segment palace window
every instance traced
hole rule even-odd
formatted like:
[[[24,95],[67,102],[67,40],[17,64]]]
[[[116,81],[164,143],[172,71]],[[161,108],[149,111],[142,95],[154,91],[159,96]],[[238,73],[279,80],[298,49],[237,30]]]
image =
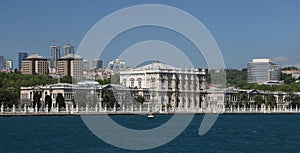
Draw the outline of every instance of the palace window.
[[[134,78],[132,78],[130,79],[131,83],[130,81],[130,87],[134,88]]]
[[[140,78],[138,78],[138,88],[141,88],[142,84],[141,81],[143,80]]]

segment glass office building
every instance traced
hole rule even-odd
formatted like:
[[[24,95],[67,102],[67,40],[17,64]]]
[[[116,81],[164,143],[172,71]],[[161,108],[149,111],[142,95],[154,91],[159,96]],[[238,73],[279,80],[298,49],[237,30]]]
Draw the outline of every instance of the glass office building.
[[[28,58],[28,53],[26,52],[19,52],[18,55],[18,69],[21,70],[22,68],[22,62],[27,56]]]
[[[259,83],[259,84],[271,82],[279,82],[280,80],[280,66],[271,62],[271,59],[253,59],[251,63],[250,61],[247,66],[248,74],[247,79],[248,83]]]

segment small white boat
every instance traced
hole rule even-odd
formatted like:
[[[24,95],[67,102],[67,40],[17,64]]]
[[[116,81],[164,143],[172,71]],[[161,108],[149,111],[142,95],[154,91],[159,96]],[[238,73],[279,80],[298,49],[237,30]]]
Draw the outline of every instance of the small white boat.
[[[154,117],[154,116],[151,112],[148,116],[149,119],[153,119]]]

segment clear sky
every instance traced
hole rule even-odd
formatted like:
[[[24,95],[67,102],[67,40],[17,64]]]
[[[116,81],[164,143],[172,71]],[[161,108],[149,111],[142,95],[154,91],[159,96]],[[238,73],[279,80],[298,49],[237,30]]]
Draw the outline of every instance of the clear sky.
[[[159,0],[155,1],[143,0],[112,0],[108,1],[94,0],[91,1],[80,0],[0,0],[0,55],[4,55],[6,58],[14,60],[14,67],[17,67],[17,52],[24,51],[30,54],[37,53],[49,58],[49,45],[56,44],[62,46],[69,41],[74,45],[78,47],[83,37],[92,26],[104,17],[120,9],[134,5],[143,4],[164,4],[179,8],[189,13],[194,16],[206,26],[216,40],[223,55],[225,62],[227,68],[242,68],[246,67],[247,62],[254,58],[272,58],[274,62],[283,66],[290,65],[300,66],[300,1],[296,0],[290,0],[286,1],[278,0],[247,0],[225,0],[227,1],[207,0],[203,1],[199,0],[190,1],[176,0]],[[139,36],[137,28],[131,32],[133,36]],[[127,43],[122,44],[128,47],[133,44]],[[111,59],[103,59],[105,64]],[[171,35],[165,34],[171,37],[163,39],[173,39]],[[151,34],[151,32],[145,32],[143,35]],[[149,36],[141,37],[142,40]],[[200,61],[199,67],[202,66]]]

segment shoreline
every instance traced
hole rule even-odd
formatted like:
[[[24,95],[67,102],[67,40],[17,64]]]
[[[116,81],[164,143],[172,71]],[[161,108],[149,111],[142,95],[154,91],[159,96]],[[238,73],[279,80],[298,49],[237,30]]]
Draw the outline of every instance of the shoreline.
[[[61,113],[53,112],[48,113],[42,112],[37,113],[33,112],[28,112],[26,113],[23,112],[19,113],[2,113],[1,112],[0,117],[19,116],[71,116],[90,115],[148,115],[148,113],[146,112],[139,112],[135,113],[129,112],[86,112],[75,113],[59,112]],[[227,112],[215,113],[195,112],[197,113],[189,112],[176,112],[178,113],[170,112],[163,112],[161,113],[152,113],[155,115],[175,115],[173,114],[182,115],[203,115],[207,114],[226,115],[230,114],[235,115],[246,115],[267,114],[271,115],[284,114],[296,114],[294,115],[300,114],[300,112]]]

